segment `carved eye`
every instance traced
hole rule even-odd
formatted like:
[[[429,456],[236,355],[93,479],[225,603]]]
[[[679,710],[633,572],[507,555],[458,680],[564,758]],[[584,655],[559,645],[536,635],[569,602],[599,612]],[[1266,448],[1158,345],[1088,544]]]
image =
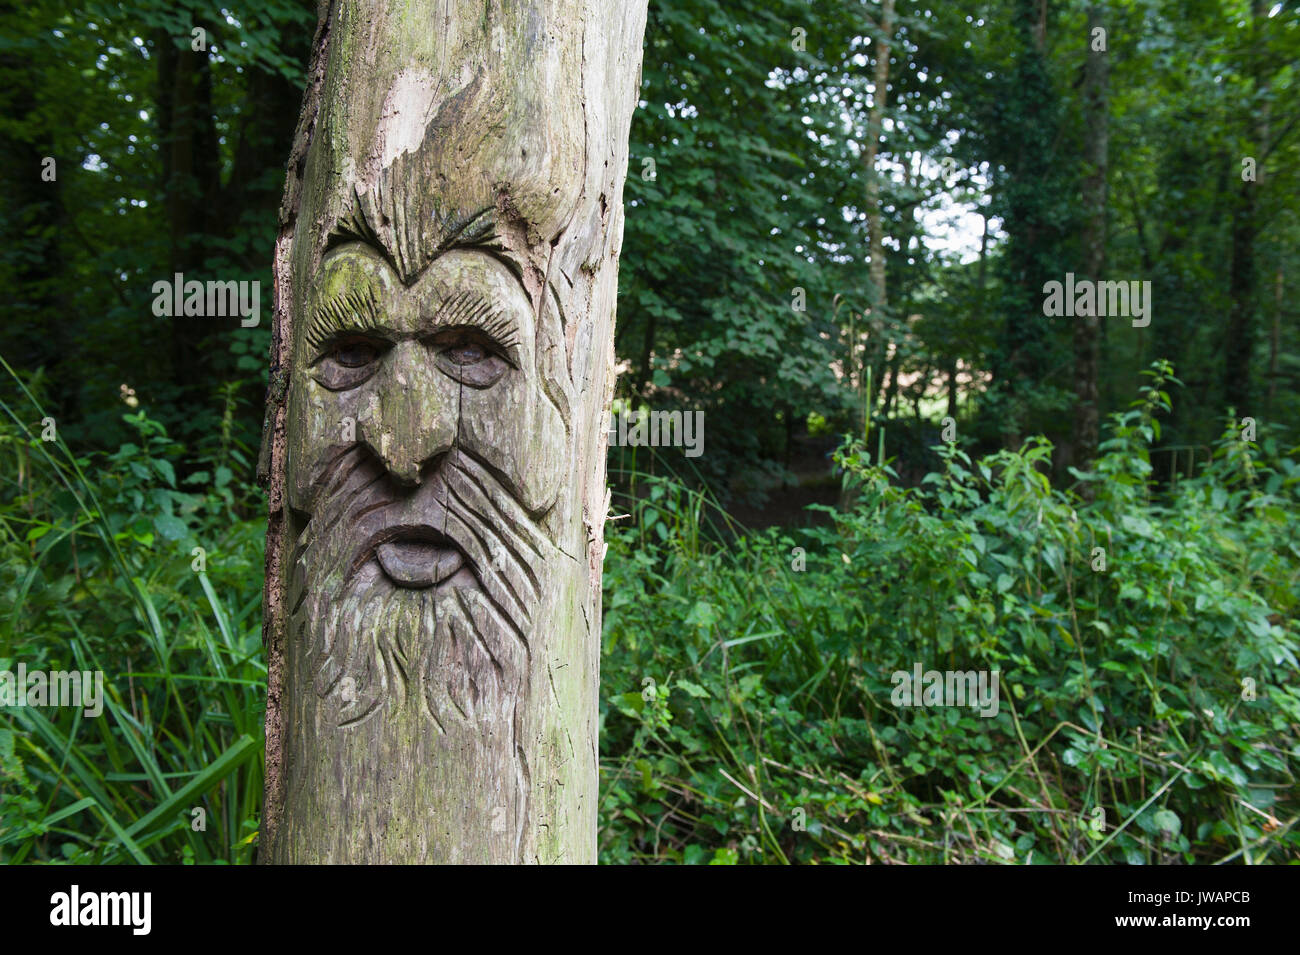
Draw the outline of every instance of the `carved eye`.
[[[489,356],[484,348],[475,344],[466,344],[447,349],[446,354],[450,360],[459,365],[467,365],[477,363]]]
[[[450,329],[435,337],[431,343],[435,351],[437,362],[444,372],[457,381],[474,388],[486,388],[496,383],[510,367],[510,363],[501,355],[496,345],[483,333],[471,328]]]
[[[336,362],[346,368],[358,368],[366,366],[377,359],[379,353],[377,348],[369,342],[351,342],[342,344],[336,348],[332,356]]]
[[[367,380],[377,369],[387,343],[354,337],[338,341],[327,348],[316,364],[313,373],[314,378],[327,389],[336,391],[353,388]]]

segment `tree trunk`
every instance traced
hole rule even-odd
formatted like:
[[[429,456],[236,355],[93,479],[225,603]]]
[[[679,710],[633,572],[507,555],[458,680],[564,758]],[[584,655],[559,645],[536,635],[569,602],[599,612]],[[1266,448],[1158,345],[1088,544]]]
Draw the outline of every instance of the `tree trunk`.
[[[976,328],[982,326],[985,320],[985,295],[987,271],[988,231],[988,216],[980,209],[982,224],[981,240],[976,275],[976,307],[974,315]],[[959,386],[958,379],[959,359],[953,355],[950,366],[948,397],[948,415],[957,421],[959,410]],[[974,387],[974,371],[972,367],[972,387]]]
[[[1256,305],[1255,242],[1259,228],[1256,219],[1256,195],[1265,180],[1262,159],[1269,139],[1267,100],[1261,93],[1267,90],[1267,80],[1262,76],[1260,31],[1268,9],[1263,0],[1252,0],[1251,9],[1255,39],[1251,49],[1254,55],[1246,72],[1251,76],[1253,89],[1260,100],[1249,127],[1261,160],[1254,181],[1241,181],[1233,216],[1229,288],[1230,305],[1224,344],[1223,386],[1226,403],[1240,415],[1250,415],[1254,389],[1251,374],[1251,361],[1254,350],[1256,330]]]
[[[895,0],[882,0],[880,36],[873,38],[874,56],[874,69],[872,98],[864,155],[867,186],[867,214],[870,259],[869,272],[875,298],[872,303],[872,309],[882,309],[887,306],[886,272],[883,244],[883,229],[879,178],[877,163],[879,146],[887,100],[891,42],[894,28]]]
[[[212,78],[209,52],[177,47],[175,38],[163,31],[157,33],[158,89],[157,126],[169,244],[168,267],[171,274],[184,273],[187,279],[204,279],[201,274],[208,247],[204,237],[215,232],[216,221],[224,206],[220,192],[220,153],[212,101]],[[213,321],[171,321],[172,380],[182,395],[194,396],[201,382],[209,380],[210,354],[202,342],[213,331]],[[233,320],[225,323],[227,328],[237,326]]]
[[[318,25],[304,106],[290,161],[274,267],[276,300],[264,470],[270,497],[264,632],[268,647],[267,780],[260,853],[273,863],[595,862],[597,713],[604,516],[607,510],[604,427],[613,386],[613,326],[630,119],[636,99],[647,0],[333,0]]]
[[[1277,379],[1279,375],[1278,364],[1280,350],[1281,328],[1284,300],[1284,274],[1279,263],[1275,273],[1273,318],[1270,337],[1269,366],[1268,377],[1269,381],[1267,395],[1266,414],[1271,420],[1276,390]]]
[[[884,311],[887,306],[886,269],[883,242],[883,216],[879,172],[877,168],[879,149],[887,100],[891,42],[894,29],[895,0],[881,0],[881,17],[878,34],[872,37],[874,61],[872,98],[863,153],[863,163],[866,176],[866,213],[868,230],[869,276],[872,287],[870,307],[864,310],[864,320],[870,315],[869,327],[876,338],[872,357],[864,356],[864,363],[869,363],[873,371],[867,381],[874,386],[864,393],[863,416],[867,429],[876,409],[876,399],[888,358],[888,349]],[[850,499],[841,495],[841,507],[847,507]]]
[[[0,351],[16,368],[46,368],[51,386],[45,406],[60,422],[78,418],[84,395],[77,366],[76,331],[66,317],[74,313],[63,242],[73,224],[65,204],[64,184],[76,171],[74,157],[58,152],[55,133],[42,125],[36,91],[44,87],[45,66],[34,52],[17,43],[0,53],[0,113],[11,120],[0,129],[0,153],[7,159],[0,177],[0,214],[9,229],[10,247],[0,264],[10,296],[7,327],[0,335]],[[44,174],[46,157],[56,160],[53,179],[47,180]]]
[[[1108,140],[1108,51],[1093,48],[1093,31],[1104,26],[1101,5],[1092,5],[1088,11],[1089,48],[1084,83],[1085,135],[1084,151],[1086,168],[1082,192],[1084,211],[1083,235],[1084,269],[1086,276],[1095,283],[1103,282],[1106,259]],[[1098,381],[1098,349],[1099,319],[1094,316],[1074,318],[1073,334],[1075,398],[1072,447],[1069,457],[1076,468],[1087,469],[1096,456],[1099,438]],[[1091,497],[1092,487],[1084,484],[1082,491],[1086,497]]]

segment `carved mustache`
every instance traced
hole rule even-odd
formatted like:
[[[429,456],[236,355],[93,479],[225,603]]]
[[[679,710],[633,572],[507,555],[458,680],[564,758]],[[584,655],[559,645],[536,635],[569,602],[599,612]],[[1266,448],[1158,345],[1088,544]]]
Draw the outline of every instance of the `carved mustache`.
[[[345,582],[353,580],[375,562],[396,585],[417,588],[442,585],[467,568],[500,613],[522,633],[542,593],[538,569],[561,553],[502,482],[471,454],[456,448],[431,465],[422,483],[412,490],[394,481],[380,461],[363,447],[351,446],[329,462],[315,486],[314,531],[345,546],[347,541],[359,541],[342,558]]]

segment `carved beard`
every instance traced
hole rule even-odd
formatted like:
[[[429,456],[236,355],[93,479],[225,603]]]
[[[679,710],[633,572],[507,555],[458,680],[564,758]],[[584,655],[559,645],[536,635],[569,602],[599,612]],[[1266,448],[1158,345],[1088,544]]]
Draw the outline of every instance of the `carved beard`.
[[[392,772],[395,759],[412,759],[394,795],[402,809],[374,805],[364,812],[385,820],[389,813],[410,819],[436,812],[419,843],[427,861],[456,861],[455,843],[434,833],[487,829],[492,859],[520,861],[530,802],[530,770],[522,742],[528,739],[527,691],[534,659],[543,653],[529,645],[533,617],[544,611],[541,574],[560,552],[504,485],[468,451],[456,448],[431,463],[414,489],[400,486],[370,449],[354,445],[326,452],[294,555],[290,590],[289,665],[302,692],[291,710],[290,735],[307,726],[335,726],[336,733],[308,735],[293,745],[291,800],[350,820],[358,810],[349,797],[356,781],[336,777],[342,764],[364,774]],[[475,767],[462,784],[477,795],[467,803],[443,804],[425,801],[459,765]],[[339,846],[317,861],[367,858],[373,845],[348,845],[343,831]],[[384,548],[402,539],[410,542],[406,561],[384,560]],[[423,558],[426,586],[402,585]]]
[[[456,726],[477,725],[522,733],[516,705],[523,697],[531,666],[530,621],[542,594],[539,573],[558,552],[532,519],[488,470],[460,448],[443,456],[422,483],[414,489],[401,489],[374,455],[360,445],[338,450],[314,486],[312,512],[295,551],[290,595],[292,644],[304,655],[299,673],[310,680],[332,723],[343,728],[358,726],[388,705],[419,705],[443,734]],[[402,586],[384,568],[392,569],[391,547],[403,540],[440,555],[428,576],[437,582],[422,587]]]

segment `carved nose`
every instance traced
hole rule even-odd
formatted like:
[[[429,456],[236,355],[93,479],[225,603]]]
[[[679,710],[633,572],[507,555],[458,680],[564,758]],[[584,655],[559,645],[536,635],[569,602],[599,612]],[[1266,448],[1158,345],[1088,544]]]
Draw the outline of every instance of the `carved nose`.
[[[459,409],[459,385],[442,374],[434,364],[431,352],[418,342],[401,342],[393,349],[388,366],[382,375],[376,376],[381,429],[375,449],[392,477],[401,484],[410,487],[418,485],[424,473],[434,461],[452,449],[456,438]]]

